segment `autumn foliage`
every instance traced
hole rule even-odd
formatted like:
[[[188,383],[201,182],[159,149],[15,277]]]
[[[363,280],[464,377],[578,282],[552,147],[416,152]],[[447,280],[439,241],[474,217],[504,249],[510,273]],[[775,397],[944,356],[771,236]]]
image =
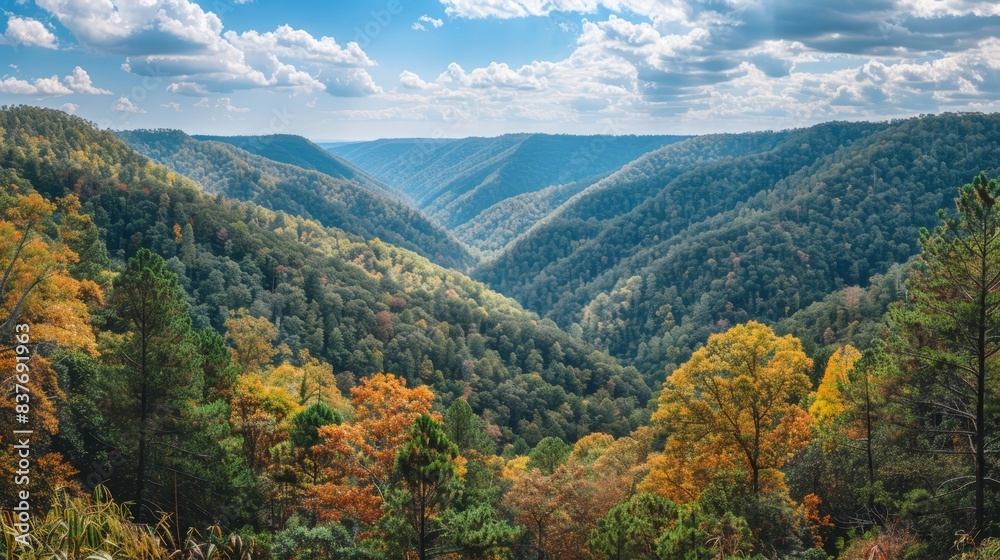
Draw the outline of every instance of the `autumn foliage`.
[[[313,454],[327,457],[324,475],[326,481],[311,492],[310,503],[315,505],[321,519],[338,520],[344,517],[352,518],[367,524],[374,524],[381,516],[381,507],[392,474],[397,452],[408,439],[407,430],[420,415],[429,414],[433,395],[426,385],[408,389],[405,380],[394,375],[380,373],[362,379],[358,386],[351,390],[354,418],[350,424],[326,426],[320,430],[321,443],[313,448]],[[440,415],[431,414],[436,421]]]

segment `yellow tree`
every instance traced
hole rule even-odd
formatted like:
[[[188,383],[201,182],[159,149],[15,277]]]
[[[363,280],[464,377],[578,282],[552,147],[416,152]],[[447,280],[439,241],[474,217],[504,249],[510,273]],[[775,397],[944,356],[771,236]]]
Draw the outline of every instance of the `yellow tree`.
[[[286,363],[275,368],[268,376],[267,383],[271,385],[285,388],[300,406],[304,407],[311,403],[321,402],[344,413],[349,407],[348,402],[342,395],[337,387],[332,365],[311,356],[307,350],[303,349],[300,353],[301,367]]]
[[[350,424],[330,425],[320,428],[321,443],[312,448],[318,462],[326,466],[323,474],[326,481],[313,489],[309,502],[323,520],[336,519],[346,515],[372,525],[380,518],[383,499],[393,473],[396,453],[410,439],[407,430],[420,415],[429,414],[434,395],[426,385],[408,389],[404,379],[390,374],[379,373],[362,379],[358,386],[351,389],[354,419]],[[436,421],[440,421],[440,415],[435,413],[430,416]]]
[[[231,344],[234,361],[241,367],[243,372],[255,372],[270,364],[277,351],[274,346],[274,342],[277,338],[277,329],[267,318],[251,316],[244,308],[235,312],[231,312],[225,323],[227,341]]]
[[[783,466],[789,457],[806,446],[811,436],[808,414],[793,401],[810,391],[810,383],[806,373],[813,366],[797,339],[789,335],[778,337],[768,326],[752,321],[710,337],[706,345],[695,352],[690,359],[670,376],[659,398],[659,407],[652,420],[665,429],[668,436],[667,451],[682,454],[678,459],[680,463],[704,464],[708,460],[734,463],[749,472],[752,494],[761,492],[761,473],[770,474]],[[651,476],[658,470],[654,464]]]
[[[97,355],[96,341],[89,323],[89,311],[80,296],[91,293],[100,300],[100,288],[90,281],[80,282],[70,276],[66,269],[79,258],[60,238],[73,228],[52,222],[57,207],[37,194],[12,195],[0,190],[0,370],[11,376],[8,380],[20,386],[13,392],[5,390],[0,395],[0,408],[11,412],[0,416],[0,495],[13,496],[26,487],[13,487],[17,462],[10,436],[13,430],[33,430],[30,439],[32,457],[38,457],[28,489],[35,503],[45,503],[57,486],[76,486],[72,481],[73,469],[64,462],[60,454],[49,450],[50,439],[59,429],[55,402],[64,396],[47,355],[47,348],[57,347],[78,351],[93,356]],[[28,424],[15,424],[15,405],[27,412]],[[56,238],[45,234],[43,223],[61,233]]]
[[[840,388],[847,383],[848,373],[854,366],[856,361],[861,357],[861,353],[850,344],[838,349],[831,355],[816,394],[816,398],[809,410],[810,417],[814,427],[820,430],[828,429],[832,423],[844,413],[845,407],[844,398]]]

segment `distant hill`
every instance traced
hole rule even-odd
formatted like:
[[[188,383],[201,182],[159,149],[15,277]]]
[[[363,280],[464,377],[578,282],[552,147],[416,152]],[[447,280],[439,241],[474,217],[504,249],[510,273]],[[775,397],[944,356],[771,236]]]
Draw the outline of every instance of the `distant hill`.
[[[265,207],[317,220],[322,223],[370,239],[377,237],[389,243],[413,250],[440,264],[460,270],[468,268],[474,261],[461,243],[418,211],[393,196],[375,191],[355,181],[335,177],[324,171],[314,171],[260,156],[227,143],[196,139],[178,130],[136,130],[118,132],[118,136],[137,151],[200,183],[210,192],[257,203]],[[338,161],[320,158],[310,143],[286,139],[271,147],[246,141],[248,147],[289,160],[300,160],[334,172]],[[308,148],[298,157],[292,150],[296,144]],[[343,167],[342,174],[349,174],[351,167]]]
[[[646,153],[685,138],[678,136],[582,136],[535,134],[512,134],[493,138],[439,139],[393,139],[332,146],[330,151],[350,161],[380,180],[401,190],[412,198],[416,204],[469,245],[488,252],[495,249],[498,239],[483,237],[486,231],[470,223],[492,206],[519,195],[536,192],[550,187],[588,181],[613,171]],[[503,238],[513,238],[519,231],[502,233]]]
[[[226,143],[259,156],[305,169],[317,171],[335,178],[354,182],[379,193],[400,196],[399,191],[371,177],[356,166],[301,136],[284,134],[260,136],[223,136],[193,135],[192,138],[203,141],[214,141]]]
[[[37,192],[51,201],[74,193],[102,232],[97,242],[119,266],[143,247],[163,256],[189,298],[194,326],[222,331],[229,312],[242,308],[273,323],[278,334],[274,343],[294,359],[304,350],[332,365],[344,393],[362,376],[385,371],[404,377],[410,386],[429,384],[443,407],[461,396],[494,427],[502,443],[535,444],[546,435],[573,441],[593,431],[626,435],[649,417],[643,408],[652,393],[636,371],[520,307],[516,302],[453,270],[438,266],[413,252],[322,225],[316,221],[206,192],[193,181],[147,159],[110,133],[61,111],[28,107],[0,108],[0,196]],[[200,142],[175,131],[122,133],[153,151],[184,146],[168,153],[192,166],[210,158],[214,162],[202,175],[208,184],[226,188],[225,172],[240,177],[230,187],[256,188],[276,178],[268,161],[225,152],[236,148],[216,142]]]
[[[948,114],[886,123],[830,123],[792,131],[696,137],[652,152],[575,195],[472,274],[478,279],[633,364],[652,379],[661,378],[664,367],[680,363],[711,334],[752,318],[776,323],[850,285],[866,286],[870,278],[908,260],[917,250],[918,228],[936,224],[935,211],[952,206],[956,187],[968,181],[981,169],[996,169],[1000,161],[1000,115]]]

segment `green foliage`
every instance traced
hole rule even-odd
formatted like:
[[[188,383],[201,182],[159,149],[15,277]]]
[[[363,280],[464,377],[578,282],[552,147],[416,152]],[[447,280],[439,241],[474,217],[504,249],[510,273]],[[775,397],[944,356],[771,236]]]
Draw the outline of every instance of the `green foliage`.
[[[316,220],[326,226],[335,227],[368,239],[379,238],[389,243],[415,251],[438,263],[462,270],[472,264],[472,259],[461,245],[427,218],[396,198],[359,185],[355,179],[346,180],[318,171],[312,171],[256,155],[227,143],[197,140],[177,130],[119,131],[118,136],[139,152],[200,183],[210,192],[241,200],[251,201],[265,207]],[[258,143],[256,149],[268,156],[271,152]]]
[[[473,411],[466,399],[460,398],[454,400],[445,412],[443,418],[443,427],[448,439],[454,443],[462,453],[470,450],[474,450],[482,454],[492,454],[495,450],[495,445],[487,434],[485,425],[481,418]]]
[[[334,424],[341,424],[343,420],[342,414],[322,402],[317,402],[295,415],[292,420],[293,426],[289,433],[289,439],[294,446],[301,449],[308,450],[320,442],[319,429],[324,426]]]
[[[284,134],[275,134],[263,136],[219,136],[193,135],[194,140],[219,142],[229,144],[247,152],[275,161],[292,165],[303,169],[317,171],[334,178],[353,182],[375,192],[396,197],[397,193],[393,188],[370,177],[354,165],[300,136]]]
[[[934,211],[952,197],[954,186],[966,181],[986,163],[1000,157],[1000,118],[996,115],[948,114],[888,123],[829,123],[797,131],[696,137],[647,154],[574,197],[472,274],[564,327],[578,332],[615,356],[628,360],[652,380],[683,360],[710,334],[753,319],[774,323],[849,286],[860,286],[916,254],[918,228],[932,224]],[[856,318],[841,317],[842,324],[825,325],[818,333],[820,340],[829,326],[832,336],[854,336],[866,344],[876,334]]]
[[[988,496],[995,471],[994,443],[1000,422],[1000,403],[993,388],[997,379],[993,359],[1000,350],[1000,232],[1000,207],[995,203],[1000,194],[1000,182],[981,173],[959,189],[954,216],[940,210],[941,225],[932,232],[922,230],[919,267],[909,286],[909,305],[898,307],[891,317],[900,330],[893,346],[908,372],[897,400],[904,406],[904,423],[911,428],[912,448],[925,450],[930,454],[954,454],[967,457],[942,483],[959,502],[956,509],[973,508],[971,519],[950,515],[951,529],[992,535],[996,512]]]
[[[379,560],[383,555],[360,546],[344,527],[338,524],[331,524],[308,528],[300,525],[278,532],[275,536],[271,554],[275,560]]]
[[[511,239],[531,221],[518,218],[522,204],[507,206],[512,221],[503,223],[501,235],[493,239],[483,237],[491,231],[485,223],[476,223],[477,217],[520,195],[576,182],[585,184],[622,166],[647,152],[684,139],[679,136],[577,136],[535,134],[509,134],[494,138],[468,138],[459,140],[397,139],[339,145],[329,148],[332,152],[347,159],[386,183],[397,187],[412,198],[418,206],[455,233],[470,246],[488,250]],[[555,196],[561,198],[572,196],[564,193]]]
[[[541,440],[530,453],[530,459],[528,463],[528,468],[535,469],[539,469],[544,475],[550,475],[561,465],[566,462],[572,450],[572,446],[566,443],[559,438],[550,436]]]
[[[615,506],[603,517],[598,520],[597,527],[591,531],[588,547],[599,558],[610,560],[657,560],[657,542],[663,532],[673,521],[678,519],[678,506],[663,498],[650,493],[641,493],[632,497],[629,501]]]
[[[443,512],[440,519],[443,530],[442,541],[445,549],[454,551],[464,558],[471,560],[489,560],[510,558],[512,546],[522,534],[522,528],[512,525],[502,518],[494,507],[488,504],[479,504],[460,511],[450,509]]]
[[[333,365],[345,395],[358,377],[382,370],[396,373],[412,384],[429,383],[444,404],[469,391],[468,404],[509,443],[522,436],[530,446],[549,435],[572,441],[594,430],[621,436],[640,425],[651,392],[636,370],[622,367],[617,361],[520,308],[517,304],[456,272],[439,267],[408,251],[324,227],[315,222],[201,192],[196,185],[135,153],[115,137],[63,112],[17,106],[0,111],[0,125],[5,132],[0,150],[0,164],[22,184],[29,184],[50,198],[77,191],[114,260],[120,263],[144,247],[160,255],[187,295],[193,328],[222,331],[231,310],[244,309],[279,326],[275,346],[286,345],[293,357],[303,350]],[[213,144],[223,160],[233,162],[225,172],[205,161],[203,171],[217,169],[219,181],[251,181],[254,167],[237,163],[232,146],[185,140],[200,149]],[[221,389],[205,378],[204,394],[210,399]],[[171,146],[168,133],[147,133],[148,138]],[[525,371],[540,358],[540,371]],[[391,318],[393,328],[387,331],[385,317]]]
[[[410,439],[398,450],[395,461],[395,471],[399,480],[387,502],[387,512],[390,517],[401,517],[406,523],[405,531],[395,531],[395,538],[408,549],[415,548],[419,560],[425,560],[441,534],[439,514],[448,508],[456,489],[457,473],[454,461],[458,456],[458,449],[447,437],[441,425],[427,414],[419,416],[409,430]],[[388,524],[400,527],[390,519]]]

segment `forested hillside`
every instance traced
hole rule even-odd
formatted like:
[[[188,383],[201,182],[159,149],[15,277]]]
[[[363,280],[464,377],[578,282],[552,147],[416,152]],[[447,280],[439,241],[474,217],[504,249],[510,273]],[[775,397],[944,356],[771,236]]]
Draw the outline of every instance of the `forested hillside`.
[[[491,138],[471,138],[456,140],[387,140],[335,146],[330,150],[357,165],[375,177],[398,188],[413,198],[416,204],[471,246],[488,250],[495,247],[497,240],[484,237],[485,231],[477,226],[463,227],[493,205],[515,196],[597,177],[613,171],[647,152],[684,139],[678,136],[583,136],[528,134],[515,134]]]
[[[311,160],[325,168],[320,171],[313,171],[262,157],[223,142],[199,141],[177,130],[120,131],[119,136],[135,150],[198,182],[210,192],[256,203],[265,207],[317,220],[321,223],[372,239],[377,237],[388,243],[413,250],[440,264],[462,270],[473,262],[466,249],[454,238],[419,212],[397,198],[376,192],[360,184],[328,175],[329,166],[314,156]],[[273,148],[277,157],[294,160],[279,149]],[[309,157],[306,151],[301,158]]]
[[[242,188],[264,203],[284,188],[330,185],[330,176],[169,131],[121,133],[190,167],[198,182],[146,158],[113,134],[60,111],[19,106],[0,108],[0,371],[11,372],[0,402],[0,484],[0,514],[0,555],[21,560],[60,558],[271,560],[980,560],[1000,555],[997,363],[1000,337],[1000,182],[987,171],[1000,156],[1000,115],[947,115],[887,123],[831,123],[802,130],[696,137],[654,151],[616,172],[509,197],[483,214],[482,224],[522,232],[483,273],[570,327],[568,332],[487,286],[404,248],[219,192]],[[322,193],[333,204],[371,191],[354,185]],[[640,374],[582,336],[643,366]],[[301,163],[323,160],[306,144]]]
[[[752,319],[776,322],[846,287],[859,285],[915,254],[918,228],[933,224],[935,209],[949,205],[955,184],[1000,161],[1000,117],[994,115],[954,114],[885,123],[831,123],[784,133],[747,135],[747,142],[766,142],[758,149],[685,167],[672,164],[679,143],[648,155],[579,194],[473,275],[620,357],[631,361],[652,380],[685,359],[709,334]],[[687,141],[713,142],[711,136]]]
[[[304,169],[317,171],[335,178],[353,182],[374,191],[395,196],[402,196],[399,191],[373,178],[354,165],[300,136],[284,134],[258,136],[221,136],[195,135],[191,137],[200,141],[214,141],[226,143],[251,153],[271,160],[296,166]]]
[[[190,386],[176,395],[165,385],[163,396],[198,403],[190,422],[223,423],[246,448],[278,437],[274,427],[313,401],[344,409],[341,397],[367,377],[386,371],[410,386],[429,385],[438,411],[461,396],[485,419],[494,445],[525,449],[550,436],[572,441],[595,430],[624,435],[645,421],[643,407],[651,393],[636,372],[520,309],[516,304],[457,273],[435,265],[409,251],[348,234],[307,219],[204,193],[191,181],[142,157],[109,133],[57,111],[18,107],[1,110],[4,213],[25,220],[64,254],[53,266],[65,266],[66,281],[81,283],[62,296],[75,302],[83,348],[66,347],[52,366],[60,384],[49,389],[63,396],[58,407],[59,430],[51,429],[51,449],[82,472],[92,461],[105,461],[134,435],[135,394],[114,380],[132,373],[118,355],[133,330],[122,299],[132,265],[177,282],[162,296],[165,318],[176,312],[175,332],[156,349],[160,377]],[[200,460],[156,456],[156,460],[211,481],[211,490],[225,496],[269,464],[266,448],[257,447],[265,458],[247,457],[208,477]],[[106,483],[116,493],[129,497],[134,455]],[[222,461],[216,453],[236,451],[223,442],[205,441],[202,456]],[[271,399],[284,386],[296,388],[281,402],[236,403],[235,399]],[[241,507],[266,507],[254,489]],[[261,421],[273,423],[267,434],[249,429]],[[230,364],[223,337],[236,351]]]

